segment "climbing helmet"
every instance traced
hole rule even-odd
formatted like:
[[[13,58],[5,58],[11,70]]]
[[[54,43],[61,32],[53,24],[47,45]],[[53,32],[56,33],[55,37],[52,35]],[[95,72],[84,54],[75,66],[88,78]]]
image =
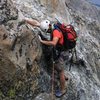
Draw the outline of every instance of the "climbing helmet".
[[[49,20],[44,20],[40,23],[40,27],[42,31],[47,32],[50,26],[51,25]]]

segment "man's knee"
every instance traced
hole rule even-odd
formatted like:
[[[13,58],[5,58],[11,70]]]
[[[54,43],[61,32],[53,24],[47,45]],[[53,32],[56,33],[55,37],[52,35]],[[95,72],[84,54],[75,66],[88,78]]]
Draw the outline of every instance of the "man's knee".
[[[56,66],[55,69],[58,73],[61,73],[63,70],[64,69],[60,66]]]

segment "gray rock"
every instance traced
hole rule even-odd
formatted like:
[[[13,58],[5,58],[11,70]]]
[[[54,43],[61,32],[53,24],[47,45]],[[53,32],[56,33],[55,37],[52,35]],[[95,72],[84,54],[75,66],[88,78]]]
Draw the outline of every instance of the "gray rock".
[[[18,11],[13,4],[14,3],[10,1],[12,0],[1,0],[0,3],[0,24],[4,23],[10,20],[16,20],[18,16]]]

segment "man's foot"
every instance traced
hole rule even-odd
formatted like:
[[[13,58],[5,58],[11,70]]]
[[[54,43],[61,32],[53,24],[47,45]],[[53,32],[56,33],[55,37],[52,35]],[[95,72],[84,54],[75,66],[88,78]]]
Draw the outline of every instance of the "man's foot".
[[[63,96],[66,92],[66,90],[61,91],[60,89],[59,89],[55,91],[55,96],[59,98]]]

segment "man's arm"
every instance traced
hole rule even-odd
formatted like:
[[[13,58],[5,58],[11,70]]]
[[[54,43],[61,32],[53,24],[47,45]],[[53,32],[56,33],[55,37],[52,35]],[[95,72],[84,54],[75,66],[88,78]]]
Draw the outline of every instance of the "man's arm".
[[[40,38],[40,42],[46,45],[49,45],[56,46],[57,43],[59,39],[58,37],[54,37],[52,41],[48,41],[42,40]]]
[[[40,27],[40,23],[36,20],[26,18],[25,21],[26,22],[31,25],[33,26]]]

